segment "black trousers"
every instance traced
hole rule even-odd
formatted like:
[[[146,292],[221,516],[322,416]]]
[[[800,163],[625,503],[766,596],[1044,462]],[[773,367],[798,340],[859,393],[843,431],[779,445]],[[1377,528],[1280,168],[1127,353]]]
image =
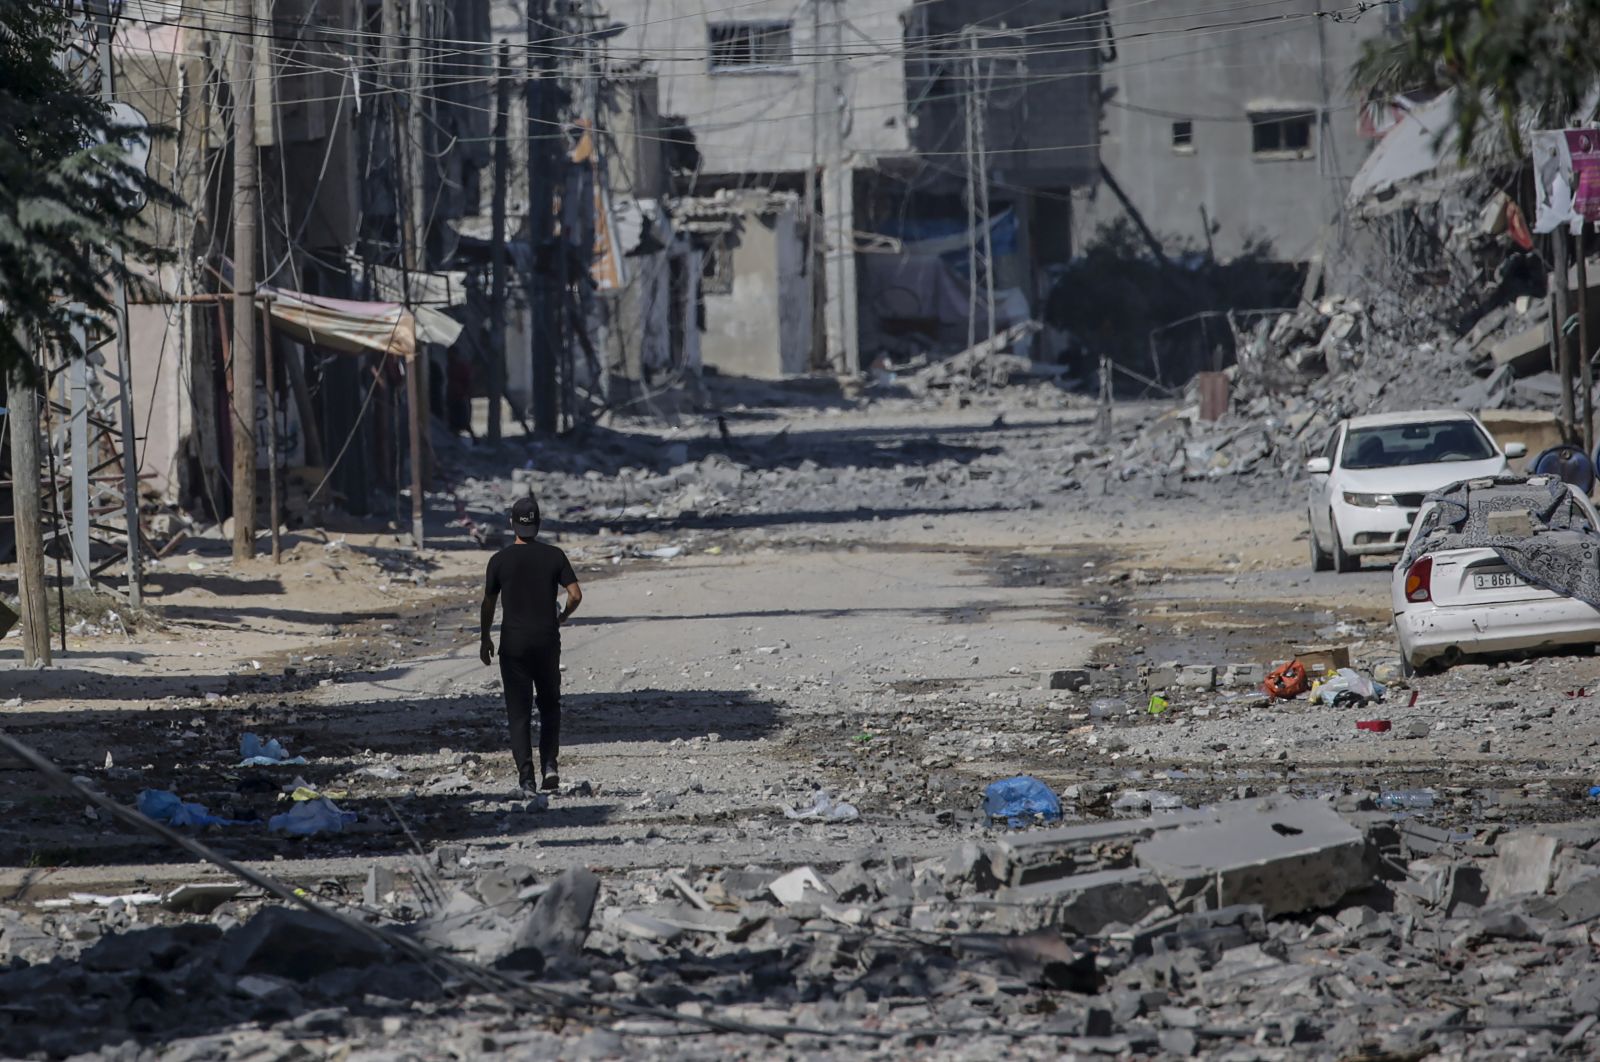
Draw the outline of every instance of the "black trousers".
[[[502,639],[500,654],[500,665],[507,708],[512,754],[521,781],[533,779],[531,739],[532,710],[537,705],[540,723],[539,752],[541,774],[556,771],[559,749],[560,713],[560,644],[518,645]]]

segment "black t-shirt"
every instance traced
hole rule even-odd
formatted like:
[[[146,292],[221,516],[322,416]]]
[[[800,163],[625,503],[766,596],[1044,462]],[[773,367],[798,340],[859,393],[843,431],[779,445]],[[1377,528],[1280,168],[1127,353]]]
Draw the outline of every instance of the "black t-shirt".
[[[536,645],[559,642],[557,589],[578,582],[565,552],[554,546],[539,542],[516,543],[497,552],[489,561],[486,572],[485,596],[498,594],[502,607],[501,635],[503,644]]]

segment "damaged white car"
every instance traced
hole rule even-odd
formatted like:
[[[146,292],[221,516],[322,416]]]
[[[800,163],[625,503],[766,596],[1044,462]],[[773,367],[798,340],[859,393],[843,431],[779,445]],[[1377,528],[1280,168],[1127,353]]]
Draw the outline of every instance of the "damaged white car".
[[[1391,580],[1394,621],[1405,673],[1451,665],[1469,656],[1509,654],[1600,643],[1600,516],[1582,492],[1554,476],[1502,477],[1462,481],[1426,497]]]
[[[1307,461],[1311,564],[1314,571],[1353,572],[1366,556],[1399,554],[1426,494],[1456,481],[1508,473],[1507,459],[1526,455],[1526,446],[1511,443],[1502,451],[1485,427],[1472,414],[1450,410],[1425,410],[1354,417],[1336,426],[1319,452]]]

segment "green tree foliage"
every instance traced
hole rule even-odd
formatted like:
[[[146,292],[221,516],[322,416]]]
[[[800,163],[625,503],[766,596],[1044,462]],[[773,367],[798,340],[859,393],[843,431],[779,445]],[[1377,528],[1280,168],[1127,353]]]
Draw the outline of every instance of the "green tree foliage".
[[[17,332],[70,347],[74,303],[82,304],[88,315],[109,310],[108,252],[119,247],[127,255],[156,260],[162,255],[139,238],[130,224],[147,199],[176,205],[177,198],[127,161],[125,143],[152,131],[119,123],[90,87],[81,83],[68,68],[64,50],[80,33],[58,0],[0,0],[0,373],[30,362]]]
[[[1592,116],[1576,113],[1587,95],[1600,81],[1600,0],[1422,0],[1404,25],[1402,37],[1371,40],[1352,73],[1353,86],[1370,99],[1386,99],[1398,94],[1455,89],[1454,117],[1460,152],[1465,157],[1483,132],[1498,122],[1513,155],[1524,151],[1519,123],[1530,118],[1541,127],[1561,127],[1574,120],[1586,120]]]

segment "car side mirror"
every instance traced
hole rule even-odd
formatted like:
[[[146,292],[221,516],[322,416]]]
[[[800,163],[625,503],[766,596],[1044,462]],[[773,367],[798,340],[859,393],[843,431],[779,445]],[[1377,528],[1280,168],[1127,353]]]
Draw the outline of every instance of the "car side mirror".
[[[1527,456],[1528,452],[1527,446],[1523,443],[1517,442],[1507,444],[1504,448],[1504,456],[1509,459],[1518,459]]]
[[[1324,456],[1312,457],[1307,461],[1305,467],[1307,472],[1314,475],[1331,473],[1332,465],[1331,459]]]

